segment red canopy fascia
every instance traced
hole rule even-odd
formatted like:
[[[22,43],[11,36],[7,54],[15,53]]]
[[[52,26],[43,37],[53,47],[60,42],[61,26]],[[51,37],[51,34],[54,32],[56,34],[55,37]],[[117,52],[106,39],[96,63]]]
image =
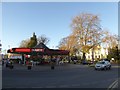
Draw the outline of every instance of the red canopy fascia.
[[[29,48],[15,48],[14,52],[31,52],[31,49]]]
[[[8,53],[23,53],[27,54],[34,53],[34,52],[39,53],[45,55],[69,55],[69,51],[65,50],[52,49],[48,49],[46,50],[42,48],[13,48],[9,50],[8,49]]]

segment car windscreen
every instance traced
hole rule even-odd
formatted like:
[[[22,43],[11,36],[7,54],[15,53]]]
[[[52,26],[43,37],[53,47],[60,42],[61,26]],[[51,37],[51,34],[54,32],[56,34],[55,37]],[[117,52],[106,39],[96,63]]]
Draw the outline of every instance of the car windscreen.
[[[96,64],[104,64],[106,62],[99,62]]]

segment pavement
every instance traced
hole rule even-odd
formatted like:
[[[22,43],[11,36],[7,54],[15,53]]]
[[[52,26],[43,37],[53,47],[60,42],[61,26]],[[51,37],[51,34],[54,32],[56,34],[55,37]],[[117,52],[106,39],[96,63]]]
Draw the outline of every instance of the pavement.
[[[94,68],[94,67],[95,66],[91,67],[89,65],[75,64],[63,64],[61,65],[55,65],[55,69],[53,70],[65,70],[70,69],[77,68],[80,67],[78,68],[83,68],[87,67]],[[51,66],[49,65],[33,65],[31,69],[33,71],[46,71],[51,70]],[[14,66],[13,70],[28,70],[28,67],[25,65],[18,64],[14,64]],[[3,65],[1,69],[0,67],[0,69],[4,70],[8,70],[11,68],[6,68],[5,64],[4,67]],[[112,68],[120,68],[120,66],[116,65],[112,65]],[[0,66],[1,66],[1,65],[0,64]]]
[[[80,68],[88,67],[88,65],[84,65],[76,64],[77,65],[71,64],[65,64],[63,65],[55,65],[55,69],[53,70],[56,70],[69,69],[81,67]],[[31,70],[38,71],[38,70],[41,71],[51,70],[51,66],[49,65],[33,65],[31,69]],[[26,65],[14,64],[14,66],[13,70],[27,70],[27,66]],[[1,69],[5,70],[9,70],[11,68],[6,68],[5,65],[1,67],[3,68]],[[74,67],[73,68],[73,66],[74,66]]]

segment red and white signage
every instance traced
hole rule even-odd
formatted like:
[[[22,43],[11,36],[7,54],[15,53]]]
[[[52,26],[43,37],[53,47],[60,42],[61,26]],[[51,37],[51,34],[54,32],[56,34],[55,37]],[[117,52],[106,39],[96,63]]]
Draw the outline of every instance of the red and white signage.
[[[32,49],[32,52],[44,52],[44,49]]]

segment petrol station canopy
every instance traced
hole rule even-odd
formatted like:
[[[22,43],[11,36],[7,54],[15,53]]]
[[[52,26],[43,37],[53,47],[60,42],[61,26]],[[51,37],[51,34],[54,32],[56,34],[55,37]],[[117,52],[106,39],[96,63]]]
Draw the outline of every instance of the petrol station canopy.
[[[69,55],[69,51],[67,50],[51,49],[50,49],[45,45],[43,43],[39,43],[39,44],[32,48],[12,48],[7,51],[7,53],[11,53],[20,54],[33,55]]]

